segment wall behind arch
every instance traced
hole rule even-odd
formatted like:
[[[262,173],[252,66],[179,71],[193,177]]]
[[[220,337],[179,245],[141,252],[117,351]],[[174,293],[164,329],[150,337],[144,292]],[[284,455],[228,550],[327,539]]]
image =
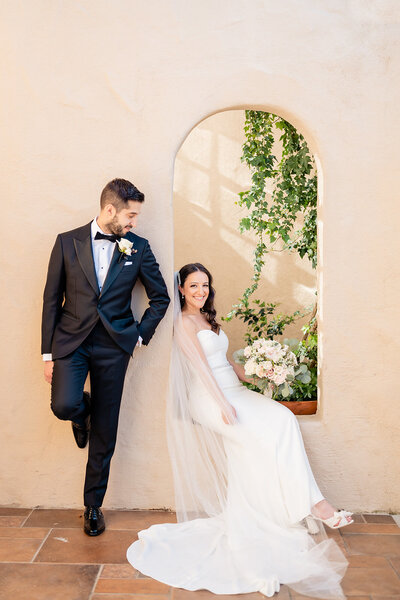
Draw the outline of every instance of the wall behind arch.
[[[322,163],[325,180],[320,182],[323,201],[319,214],[322,221],[320,327],[323,345],[321,414],[300,422],[318,483],[333,503],[355,510],[400,510],[400,486],[392,464],[396,451],[400,408],[396,400],[398,361],[400,272],[398,227],[400,208],[393,191],[399,188],[397,162],[399,70],[399,11],[395,0],[366,4],[358,0],[333,2],[254,2],[251,10],[240,0],[217,4],[209,0],[199,3],[118,0],[114,2],[56,3],[45,0],[20,5],[7,0],[1,7],[3,77],[1,81],[2,247],[1,325],[2,359],[0,422],[4,449],[0,458],[1,478],[0,503],[27,506],[81,506],[85,453],[75,448],[69,427],[52,416],[39,353],[41,298],[48,256],[56,234],[87,222],[96,214],[99,194],[105,182],[117,175],[132,179],[147,195],[139,232],[149,238],[170,286],[172,282],[173,256],[172,191],[174,155],[190,129],[203,118],[219,110],[249,105],[281,114],[303,130]],[[118,441],[106,503],[109,507],[169,507],[174,502],[164,434],[164,406],[171,325],[170,312],[148,348],[139,349],[131,365],[124,395]],[[144,305],[139,297],[136,312]]]

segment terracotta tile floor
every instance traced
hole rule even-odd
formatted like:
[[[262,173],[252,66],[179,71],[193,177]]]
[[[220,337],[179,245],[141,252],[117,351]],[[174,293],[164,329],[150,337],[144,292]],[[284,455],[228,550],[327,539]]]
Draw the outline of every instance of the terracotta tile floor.
[[[215,596],[208,591],[189,592],[175,589],[141,575],[128,564],[125,557],[126,548],[136,539],[138,531],[155,523],[176,521],[172,513],[157,511],[115,511],[105,510],[107,529],[99,538],[90,538],[82,532],[82,511],[72,510],[27,509],[0,507],[0,600],[237,600],[237,596]],[[352,600],[400,600],[400,517],[393,519],[391,515],[360,514],[354,516],[355,523],[339,531],[328,531],[348,557],[349,565],[343,584],[346,596]],[[280,592],[274,596],[274,600],[306,600],[306,597],[297,596],[283,585]],[[260,593],[240,595],[240,600],[263,600]]]

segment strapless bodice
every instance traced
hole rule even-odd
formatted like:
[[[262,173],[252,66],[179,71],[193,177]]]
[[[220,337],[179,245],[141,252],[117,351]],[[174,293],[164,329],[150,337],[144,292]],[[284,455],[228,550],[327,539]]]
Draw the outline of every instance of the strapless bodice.
[[[197,336],[207,359],[208,363],[219,386],[223,389],[235,387],[241,388],[242,386],[226,356],[229,344],[229,340],[221,328],[218,334],[210,329],[205,329],[197,332]]]

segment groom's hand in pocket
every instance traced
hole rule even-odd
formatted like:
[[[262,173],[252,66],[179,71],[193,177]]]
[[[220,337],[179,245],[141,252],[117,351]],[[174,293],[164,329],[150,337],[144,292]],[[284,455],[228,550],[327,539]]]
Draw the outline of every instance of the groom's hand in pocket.
[[[50,385],[52,381],[53,367],[54,369],[54,362],[52,361],[45,361],[44,366],[44,377],[47,383],[48,382]]]

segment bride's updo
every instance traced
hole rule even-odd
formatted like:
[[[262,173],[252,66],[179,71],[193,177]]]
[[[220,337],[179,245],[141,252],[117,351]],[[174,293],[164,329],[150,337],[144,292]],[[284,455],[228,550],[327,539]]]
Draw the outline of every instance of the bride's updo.
[[[183,266],[179,271],[180,284],[182,288],[188,275],[197,271],[205,273],[208,277],[209,289],[209,294],[204,305],[200,310],[205,315],[207,320],[210,324],[213,331],[217,333],[219,330],[220,326],[216,321],[216,312],[214,305],[215,290],[212,286],[213,279],[211,274],[206,267],[205,267],[200,263],[190,263]],[[181,293],[179,291],[181,310],[184,306],[185,301]]]

